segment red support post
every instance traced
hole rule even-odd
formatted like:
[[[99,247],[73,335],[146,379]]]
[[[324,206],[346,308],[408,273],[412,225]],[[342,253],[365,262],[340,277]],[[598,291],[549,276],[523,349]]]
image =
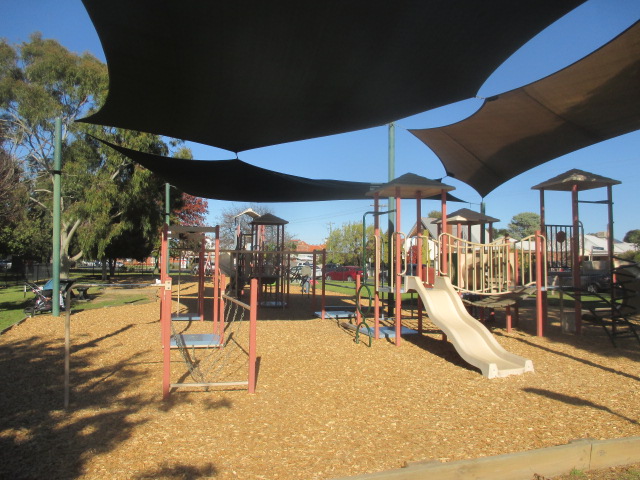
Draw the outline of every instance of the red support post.
[[[226,276],[221,274],[220,279],[220,292],[219,307],[218,320],[217,325],[214,326],[214,333],[219,336],[219,340],[221,344],[224,342],[224,331],[225,323],[226,319],[224,314],[225,310],[223,294],[225,290],[226,286]]]
[[[255,393],[257,380],[256,376],[257,360],[256,348],[257,326],[257,278],[252,278],[250,285],[250,314],[249,337],[249,353],[248,392],[252,394]]]
[[[422,258],[422,234],[423,232],[421,218],[421,193],[418,189],[416,192],[416,200],[417,224],[416,222],[417,230],[416,229],[417,237],[417,270],[416,275],[422,280],[424,280],[424,276],[422,266],[423,259]],[[423,332],[423,306],[421,297],[418,295],[418,330],[421,335]]]
[[[440,246],[440,256],[441,270],[445,276],[448,274],[448,262],[447,258],[448,252],[448,237],[444,236],[444,242]],[[441,204],[442,220],[441,224],[443,233],[448,233],[447,218],[446,191],[442,189],[441,194]],[[442,333],[442,341],[446,341],[447,337],[445,333]]]
[[[572,250],[572,269],[573,285],[575,289],[575,308],[574,312],[575,318],[575,324],[576,334],[581,334],[582,306],[580,291],[581,284],[580,275],[580,250],[579,224],[578,201],[578,185],[574,184],[572,187],[572,207],[573,227]]]
[[[323,275],[322,278],[322,288],[321,293],[322,291],[321,306],[321,319],[323,320],[325,319],[326,307],[326,289],[324,279],[324,270],[326,267],[326,249],[323,249],[322,252]]]
[[[444,241],[440,246],[440,269],[444,275],[448,275],[448,262],[447,258],[448,252],[448,238],[446,235],[443,237]],[[441,201],[442,223],[441,221],[442,229],[442,233],[446,234],[448,233],[447,218],[446,191],[442,189],[441,194]]]
[[[201,246],[199,254],[198,283],[198,313],[200,318],[200,322],[204,320],[204,297],[205,275],[205,266],[204,262],[205,256],[206,240],[205,233],[202,233]]]
[[[399,187],[396,187],[396,195],[395,199],[396,209],[396,232],[394,233],[396,238],[395,245],[395,317],[395,345],[399,346],[401,342],[402,316],[401,274],[401,266],[402,260],[401,255],[400,234],[399,236],[401,220],[401,197]]]
[[[214,255],[215,257],[214,261],[213,280],[213,323],[214,329],[217,324],[218,320],[218,302],[219,302],[221,293],[220,288],[220,271],[219,264],[220,260],[219,253],[220,255],[219,242],[219,226],[216,226],[215,235]]]
[[[542,245],[540,231],[536,231],[535,241],[536,261],[536,314],[537,336],[542,337],[544,334],[544,316],[542,290],[543,267],[542,262],[543,255],[542,254]]]
[[[545,204],[544,189],[540,189],[540,214],[541,222],[540,228],[541,234],[546,241],[546,233]],[[544,318],[548,318],[548,293],[546,288],[542,292],[542,301],[543,314]],[[544,244],[544,248],[548,249],[547,243],[545,240]],[[547,266],[545,263],[544,268],[546,272]]]

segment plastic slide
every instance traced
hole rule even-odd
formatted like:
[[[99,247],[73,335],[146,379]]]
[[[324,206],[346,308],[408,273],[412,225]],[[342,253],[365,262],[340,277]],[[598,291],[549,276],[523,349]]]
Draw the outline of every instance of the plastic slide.
[[[454,290],[448,277],[440,276],[436,277],[434,287],[427,289],[418,277],[409,276],[405,278],[405,291],[414,290],[420,295],[431,322],[443,331],[454,346],[456,350],[465,361],[481,370],[482,375],[488,378],[502,377],[534,370],[532,361],[506,351],[495,339],[490,331],[468,313],[456,291]]]
[[[231,254],[227,252],[219,252],[219,258],[218,265],[221,272],[223,274],[230,278],[235,278],[235,268],[233,265],[233,260]]]

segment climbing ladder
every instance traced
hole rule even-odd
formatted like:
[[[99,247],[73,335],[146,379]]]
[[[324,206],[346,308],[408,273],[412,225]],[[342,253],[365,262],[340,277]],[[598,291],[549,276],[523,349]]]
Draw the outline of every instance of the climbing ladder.
[[[640,263],[625,263],[614,268],[612,272],[614,280],[610,297],[606,297],[597,293],[590,293],[590,295],[597,297],[597,301],[591,302],[583,301],[583,307],[589,310],[589,313],[583,315],[582,319],[602,327],[614,346],[617,346],[616,340],[622,338],[636,338],[640,344],[640,336],[630,318],[638,313],[638,303],[640,296],[638,289],[640,285]]]

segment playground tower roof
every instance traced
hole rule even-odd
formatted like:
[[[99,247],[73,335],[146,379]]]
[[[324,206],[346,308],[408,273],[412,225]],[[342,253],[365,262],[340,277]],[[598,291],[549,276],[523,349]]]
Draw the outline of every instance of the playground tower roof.
[[[495,223],[501,221],[498,219],[466,208],[462,208],[447,215],[447,220],[451,223],[458,223],[464,225],[476,225],[490,223]],[[442,223],[442,219],[438,219],[432,222],[438,224]]]
[[[574,185],[577,185],[579,191],[581,191],[621,184],[621,182],[613,179],[576,169],[573,169],[532,187],[532,189],[542,190],[563,191],[571,191]]]
[[[253,225],[285,225],[289,223],[288,221],[269,213],[267,213],[253,220],[250,224]]]
[[[448,192],[455,189],[455,187],[447,185],[438,180],[434,180],[411,173],[407,173],[367,193],[367,196],[372,196],[377,193],[382,197],[394,197],[398,196],[404,199],[416,199],[419,192],[421,198],[435,198],[439,199],[442,191]],[[454,197],[450,197],[456,201],[460,201]]]

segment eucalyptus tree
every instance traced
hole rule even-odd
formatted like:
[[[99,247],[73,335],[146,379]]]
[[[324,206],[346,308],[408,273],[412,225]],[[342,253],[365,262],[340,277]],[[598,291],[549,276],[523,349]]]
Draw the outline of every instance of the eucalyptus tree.
[[[356,222],[344,223],[340,228],[333,229],[327,240],[327,249],[331,260],[344,264],[362,266],[363,256],[363,227],[362,223]],[[365,263],[374,257],[375,242],[374,237],[374,226],[369,224],[366,228],[365,253]]]
[[[61,231],[61,257],[64,272],[76,260],[87,254],[94,258],[106,258],[115,254],[114,249],[124,251],[127,244],[137,251],[142,245],[150,252],[163,217],[164,184],[151,173],[98,141],[95,136],[127,147],[167,156],[171,147],[176,147],[180,142],[168,143],[156,135],[77,123],[78,119],[96,110],[107,96],[108,73],[105,65],[89,53],[77,54],[70,52],[56,41],[33,34],[29,41],[15,46],[0,39],[0,117],[7,141],[9,153],[21,161],[29,191],[31,204],[42,212],[50,212],[52,208],[54,125],[56,116],[62,119],[63,166]],[[135,256],[142,255],[145,251],[139,251]]]
[[[514,216],[507,227],[507,231],[512,238],[519,240],[531,235],[535,234],[536,231],[540,229],[540,215],[533,212],[523,212]]]

